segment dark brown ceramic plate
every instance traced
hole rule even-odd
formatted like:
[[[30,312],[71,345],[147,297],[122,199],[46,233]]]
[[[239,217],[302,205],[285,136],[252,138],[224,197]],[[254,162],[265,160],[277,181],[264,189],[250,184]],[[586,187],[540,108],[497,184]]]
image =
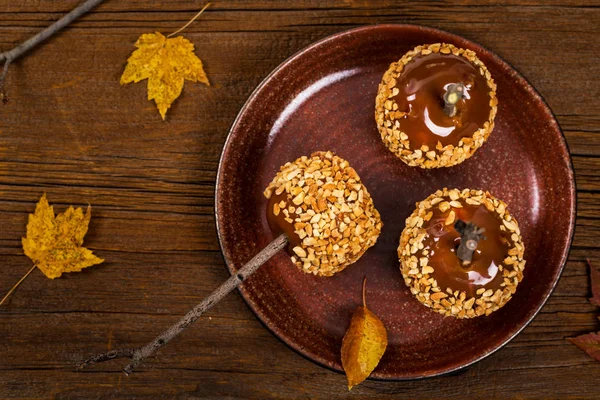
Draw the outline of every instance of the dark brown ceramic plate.
[[[359,28],[337,34],[315,43],[287,60],[263,81],[243,107],[232,127],[224,148],[217,178],[216,215],[219,239],[228,268],[232,273],[274,238],[267,225],[262,192],[282,164],[318,150],[331,150],[351,162],[371,194],[385,224],[379,241],[355,264],[330,279],[304,274],[295,268],[285,253],[278,254],[243,285],[240,292],[252,310],[273,333],[299,353],[320,364],[341,372],[340,352],[341,342],[353,312],[361,301],[361,281],[365,275],[368,280],[368,304],[388,328],[389,344],[387,351],[372,376],[383,379],[414,379],[451,372],[478,361],[506,344],[530,322],[546,301],[560,276],[571,243],[575,214],[575,190],[572,166],[566,142],[550,110],[535,90],[519,73],[493,53],[462,37],[426,27],[402,25],[380,25]],[[405,219],[413,210],[415,203],[441,187],[485,189],[508,203],[511,213],[518,219],[526,248],[525,276],[512,300],[492,316],[466,320],[442,317],[419,304],[405,287],[400,273],[396,250]],[[381,142],[374,119],[374,104],[378,84],[388,65],[417,44],[445,42],[474,50],[489,69],[496,82],[499,102],[496,127],[487,143],[471,158],[456,167],[430,170],[409,167],[393,155]]]

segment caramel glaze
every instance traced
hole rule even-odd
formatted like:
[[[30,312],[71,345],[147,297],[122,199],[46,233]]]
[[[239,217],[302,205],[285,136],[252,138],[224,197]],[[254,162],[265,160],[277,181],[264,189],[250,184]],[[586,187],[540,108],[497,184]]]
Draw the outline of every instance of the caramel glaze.
[[[301,238],[295,233],[295,229],[292,223],[286,221],[286,216],[282,209],[288,209],[288,215],[293,221],[297,217],[297,213],[289,213],[289,206],[296,207],[292,202],[290,197],[285,191],[278,195],[274,193],[272,195],[268,200],[267,205],[267,220],[270,228],[274,234],[278,235],[285,233],[288,238],[290,244],[288,247],[288,251],[293,255],[292,249],[297,246],[301,246]],[[275,215],[273,207],[283,201],[285,203],[285,207],[281,208],[279,214]]]
[[[431,275],[443,291],[450,287],[453,291],[465,291],[468,298],[474,296],[479,288],[494,289],[492,290],[502,289],[503,274],[497,269],[508,255],[508,249],[514,246],[509,232],[500,230],[502,223],[499,216],[482,205],[471,205],[463,204],[463,208],[452,208],[445,212],[441,212],[438,207],[433,208],[433,217],[422,226],[429,233],[423,242],[424,247],[415,255],[419,258],[424,257],[429,257],[428,265],[435,269]],[[445,226],[445,221],[450,211],[454,211],[456,216],[455,221],[460,219],[466,222],[472,222],[481,227],[485,228],[485,239],[480,241],[474,253],[472,262],[468,266],[463,266],[462,262],[456,255],[456,250],[460,242],[460,234],[454,229],[454,223]],[[424,255],[425,250],[428,254]]]
[[[432,151],[440,140],[442,146],[449,144],[457,146],[461,138],[472,136],[489,119],[490,109],[490,103],[489,89],[486,79],[473,64],[463,57],[450,54],[430,54],[416,57],[406,65],[397,80],[396,87],[400,91],[393,99],[398,105],[398,110],[407,113],[399,119],[400,129],[408,136],[411,149],[420,149],[422,145],[427,145]],[[443,110],[444,106],[443,98],[447,85],[452,83],[463,83],[466,88],[465,95],[457,104],[457,114],[453,117],[447,116]]]

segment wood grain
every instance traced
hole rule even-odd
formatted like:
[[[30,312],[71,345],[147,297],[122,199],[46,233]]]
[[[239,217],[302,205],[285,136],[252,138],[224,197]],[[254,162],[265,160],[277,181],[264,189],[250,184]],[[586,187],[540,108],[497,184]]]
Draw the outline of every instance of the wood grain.
[[[146,100],[145,84],[119,87],[118,79],[135,40],[142,33],[159,30],[167,34],[183,25],[205,3],[184,1],[133,0],[128,2],[108,1],[15,64],[9,72],[7,87],[11,102],[0,109],[0,289],[3,294],[31,267],[20,246],[28,215],[43,191],[60,211],[70,204],[93,206],[93,220],[85,243],[108,262],[52,282],[35,271],[0,310],[0,398],[184,398],[348,398],[344,377],[309,362],[286,347],[260,324],[237,294],[232,295],[127,379],[119,371],[120,364],[106,364],[84,372],[74,371],[74,362],[104,349],[143,344],[172,323],[228,277],[219,250],[213,216],[214,182],[221,149],[231,123],[253,88],[280,62],[310,43],[329,34],[360,25],[380,23],[408,23],[428,25],[458,33],[493,50],[521,71],[548,101],[563,128],[573,156],[578,190],[577,226],[569,261],[552,297],[534,321],[504,349],[455,376],[412,382],[366,382],[351,391],[362,398],[597,398],[600,366],[563,338],[599,329],[599,310],[588,303],[589,285],[585,257],[600,266],[600,55],[600,2],[579,0],[443,1],[216,1],[186,32],[205,64],[212,87],[188,83],[163,124],[153,104]],[[0,50],[6,50],[45,27],[78,4],[77,0],[0,2]]]

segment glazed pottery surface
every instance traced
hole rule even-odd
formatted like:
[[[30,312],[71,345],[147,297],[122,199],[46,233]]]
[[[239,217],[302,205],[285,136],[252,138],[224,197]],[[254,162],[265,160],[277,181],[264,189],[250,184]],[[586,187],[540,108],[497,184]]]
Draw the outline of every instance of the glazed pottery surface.
[[[361,282],[367,276],[367,300],[369,308],[380,317],[388,330],[389,348],[371,377],[383,379],[412,379],[452,372],[481,359],[503,346],[528,324],[544,304],[558,280],[567,257],[574,227],[575,209],[575,190],[572,166],[565,140],[551,112],[539,95],[519,73],[493,53],[461,37],[434,29],[407,25],[381,25],[364,27],[337,34],[315,43],[287,60],[268,76],[250,97],[233,124],[223,152],[217,178],[216,214],[219,239],[228,268],[233,273],[274,238],[266,222],[266,200],[262,193],[282,164],[315,151],[331,150],[350,162],[371,194],[385,224],[379,240],[358,262],[331,278],[316,277],[299,271],[282,250],[240,287],[242,296],[261,321],[279,338],[301,354],[322,365],[341,372],[340,352],[342,339],[354,310],[361,304]],[[416,203],[442,187],[482,189],[505,201],[511,213],[519,222],[526,249],[524,278],[512,300],[491,316],[465,320],[444,317],[427,309],[412,296],[402,279],[396,250],[401,232]],[[444,42],[474,50],[490,71],[497,85],[498,111],[495,128],[487,142],[469,159],[455,167],[430,170],[407,166],[383,145],[374,120],[374,107],[378,84],[389,65],[418,44]]]

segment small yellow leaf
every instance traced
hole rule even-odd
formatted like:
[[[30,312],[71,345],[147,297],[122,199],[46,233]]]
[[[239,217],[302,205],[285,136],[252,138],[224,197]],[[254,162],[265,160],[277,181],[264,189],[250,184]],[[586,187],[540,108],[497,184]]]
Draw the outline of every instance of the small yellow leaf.
[[[180,95],[183,88],[185,79],[210,85],[201,61],[194,53],[194,45],[188,40],[182,36],[171,38],[165,37],[160,32],[141,35],[135,45],[138,49],[133,52],[129,59],[120,81],[121,85],[148,79],[148,100],[154,100],[164,121],[167,111],[171,105]]]
[[[350,325],[343,339],[341,354],[342,356],[342,364],[347,376],[349,391],[354,386],[359,384],[365,380],[377,366],[387,347],[387,332],[381,320],[364,305],[357,308],[352,317]],[[363,305],[364,303],[364,287],[363,289]]]
[[[27,236],[21,239],[24,252],[47,277],[53,279],[61,276],[62,272],[74,272],[90,266],[102,263],[104,260],[94,255],[89,249],[82,247],[84,237],[87,232],[88,226],[91,216],[91,207],[88,206],[86,213],[80,208],[75,209],[71,206],[64,212],[55,217],[53,207],[49,205],[45,193],[38,203],[34,214],[30,214],[27,229]]]

